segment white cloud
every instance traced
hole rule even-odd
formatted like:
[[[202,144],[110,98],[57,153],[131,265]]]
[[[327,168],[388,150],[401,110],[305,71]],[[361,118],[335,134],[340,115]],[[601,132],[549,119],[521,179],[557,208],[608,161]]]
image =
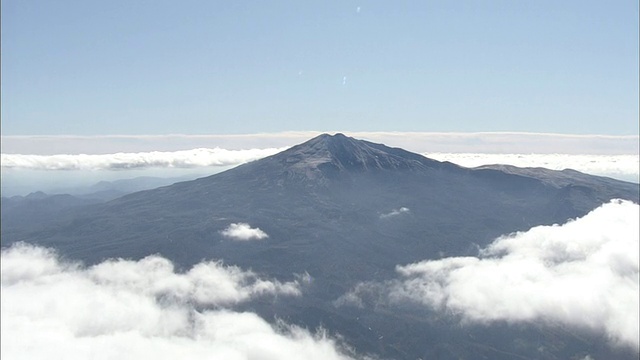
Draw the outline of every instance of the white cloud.
[[[41,170],[114,170],[152,168],[186,168],[236,165],[265,157],[284,150],[284,148],[276,148],[241,150],[229,150],[218,148],[211,149],[203,148],[198,149],[168,152],[157,151],[136,153],[122,153],[91,155],[83,154],[35,155],[11,154],[1,154],[2,168],[36,169]]]
[[[409,209],[405,207],[402,207],[398,209],[393,209],[391,212],[382,214],[380,216],[381,219],[385,219],[397,216],[402,214],[409,213],[410,210]]]
[[[198,359],[301,359],[347,359],[346,349],[321,331],[313,334],[303,329],[281,323],[272,326],[254,313],[237,312],[223,307],[261,295],[296,295],[300,292],[298,282],[284,283],[260,279],[255,274],[214,262],[200,263],[185,273],[176,273],[171,263],[155,255],[139,261],[113,260],[89,268],[59,260],[51,251],[27,245],[18,245],[2,251],[2,288],[1,357],[9,359],[173,359],[177,358]]]
[[[361,283],[336,303],[363,306],[368,295],[378,293],[389,303],[413,302],[437,310],[457,314],[465,321],[488,323],[495,321],[521,322],[547,320],[604,332],[615,345],[629,346],[638,350],[639,344],[639,206],[630,202],[613,200],[581,218],[563,225],[539,226],[526,231],[499,238],[481,252],[480,257],[457,257],[426,261],[397,267],[400,278],[384,283]]]
[[[343,132],[348,136],[382,143],[420,153],[519,153],[544,153],[613,155],[618,154],[638,154],[640,139],[638,135],[624,136],[497,132],[491,133],[378,132]],[[169,152],[187,149],[220,147],[224,149],[237,150],[254,148],[259,149],[289,147],[321,134],[316,131],[270,133],[213,135],[116,135],[94,136],[1,136],[2,153],[52,155],[56,153],[77,154],[109,154],[119,152],[136,153],[140,152],[163,151]]]
[[[466,167],[476,167],[484,165],[504,164],[520,167],[541,167],[554,170],[572,169],[589,174],[610,177],[629,181],[640,182],[640,158],[639,154],[631,155],[581,155],[559,154],[496,154],[464,153],[423,153],[424,156],[440,161],[448,161]]]
[[[249,224],[245,223],[231,223],[225,230],[221,231],[222,235],[233,239],[241,241],[254,240],[259,240],[264,239],[269,237],[265,232],[258,228],[251,228]]]
[[[212,149],[200,148],[191,150],[167,152],[120,153],[93,155],[81,154],[41,155],[1,154],[1,165],[3,170],[90,170],[113,170],[174,169],[189,169],[233,166],[265,157],[287,149],[277,148],[243,150]],[[568,168],[595,175],[606,176],[628,181],[640,182],[640,155],[588,155],[554,154],[497,154],[475,153],[423,153],[424,156],[440,161],[449,161],[465,167],[475,167],[483,165],[502,164],[524,167],[542,167],[553,170],[562,170]]]
[[[227,135],[57,136],[2,136],[2,169],[75,170],[167,168],[188,168],[216,166],[231,166],[268,156],[321,134],[315,131]],[[538,166],[554,169],[572,168],[587,173],[634,181],[638,179],[640,136],[581,135],[525,133],[435,133],[413,132],[346,132],[347,135],[423,154],[434,159],[451,161],[469,167],[496,163],[520,166]]]
[[[21,244],[2,251],[2,285],[12,286],[21,282],[37,281],[53,284],[71,274],[82,278],[92,284],[99,284],[101,289],[115,292],[128,291],[154,298],[162,297],[173,302],[223,306],[238,303],[259,295],[282,295],[297,296],[301,294],[298,281],[283,283],[273,280],[263,280],[251,271],[246,271],[234,266],[226,266],[218,261],[200,262],[185,273],[176,273],[173,264],[168,260],[157,255],[149,256],[138,261],[119,259],[109,260],[85,269],[76,264],[60,262],[51,250]]]

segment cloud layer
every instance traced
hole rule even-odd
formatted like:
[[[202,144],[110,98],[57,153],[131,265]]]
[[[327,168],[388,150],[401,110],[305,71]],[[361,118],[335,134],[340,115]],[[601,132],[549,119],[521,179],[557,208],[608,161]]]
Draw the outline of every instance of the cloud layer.
[[[457,257],[426,261],[397,267],[399,278],[385,283],[361,283],[339,300],[338,304],[352,303],[363,307],[363,299],[374,298],[393,304],[411,302],[436,310],[456,314],[466,321],[485,323],[496,321],[523,322],[539,320],[548,320],[603,332],[614,344],[639,349],[639,222],[640,214],[638,205],[625,201],[611,201],[581,218],[561,225],[535,227],[529,230],[499,238],[481,252],[479,257]]]
[[[2,251],[2,288],[1,357],[9,359],[115,359],[173,359],[177,358],[200,359],[222,358],[227,359],[344,359],[349,358],[338,344],[321,331],[315,334],[283,323],[271,325],[255,314],[230,310],[228,306],[257,296],[300,295],[300,285],[296,282],[283,283],[261,279],[253,273],[214,262],[200,263],[185,273],[176,273],[171,263],[155,255],[139,261],[113,260],[89,268],[61,261],[49,250],[26,245],[18,245]],[[204,306],[210,310],[196,310]]]
[[[284,150],[284,148],[276,148],[241,150],[229,150],[218,148],[209,149],[205,148],[170,152],[162,152],[158,151],[134,153],[123,153],[92,155],[82,154],[37,155],[1,154],[2,167],[11,169],[12,168],[45,170],[114,170],[152,168],[186,168],[236,165],[265,157]]]
[[[640,155],[580,155],[558,154],[491,154],[469,153],[424,153],[423,155],[436,160],[452,162],[465,167],[476,167],[484,165],[503,164],[521,167],[541,167],[553,170],[571,169],[594,175],[606,176],[629,181],[640,182]]]
[[[637,154],[640,143],[640,136],[582,135],[538,133],[490,132],[462,133],[403,132],[345,132],[349,136],[386,144],[390,146],[401,147],[413,152],[468,153],[517,153],[606,154]],[[115,135],[93,136],[2,136],[1,140],[2,153],[51,155],[59,153],[76,154],[106,154],[120,152],[132,153],[158,151],[174,151],[186,149],[218,147],[233,150],[256,148],[260,149],[289,147],[321,134],[316,131],[212,135]]]
[[[191,150],[170,151],[164,152],[156,151],[132,153],[121,153],[90,155],[84,154],[33,155],[15,154],[1,154],[1,165],[4,170],[18,169],[33,170],[135,170],[157,168],[189,169],[211,167],[233,166],[272,155],[286,149],[286,147],[243,150],[231,150],[219,148],[199,148]],[[423,155],[439,161],[449,161],[467,167],[496,164],[504,164],[522,167],[542,167],[554,170],[560,170],[569,168],[590,174],[612,177],[629,181],[640,182],[640,158],[637,154],[615,155],[535,154],[499,154],[477,153],[429,153],[423,153]]]
[[[202,148],[191,150],[168,152],[124,153],[93,155],[39,155],[1,154],[2,169],[55,170],[124,170],[154,168],[180,168],[184,169],[217,166],[233,166],[275,154],[286,148],[276,148],[243,150],[209,149]],[[640,157],[636,155],[580,155],[558,154],[491,154],[469,153],[423,153],[423,155],[440,161],[449,161],[467,167],[495,164],[504,164],[522,167],[542,167],[554,170],[560,170],[569,168],[590,174],[613,177],[625,180],[638,182],[640,170]]]
[[[258,278],[256,274],[215,262],[200,263],[185,273],[176,273],[168,260],[153,255],[139,261],[112,260],[87,268],[77,264],[60,261],[53,252],[42,248],[21,244],[2,251],[2,358],[11,359],[231,359],[348,359],[337,343],[321,331],[315,334],[283,323],[271,325],[255,314],[230,310],[228,306],[259,296],[282,295],[299,296],[301,284],[296,281],[286,283]],[[210,310],[196,310],[204,306]]]
[[[221,231],[222,235],[238,241],[259,240],[264,239],[269,237],[265,232],[258,228],[251,228],[250,224],[244,223],[231,223],[225,230]]]

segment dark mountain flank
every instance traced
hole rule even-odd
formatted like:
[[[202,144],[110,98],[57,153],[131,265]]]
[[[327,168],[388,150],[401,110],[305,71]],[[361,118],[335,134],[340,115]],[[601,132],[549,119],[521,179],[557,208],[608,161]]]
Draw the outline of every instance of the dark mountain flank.
[[[472,169],[430,159],[414,153],[337,134],[322,135],[275,155],[211,176],[129,195],[101,204],[80,206],[61,212],[55,222],[49,221],[44,225],[15,222],[2,226],[2,247],[20,240],[57,248],[64,256],[92,263],[111,257],[140,258],[157,252],[185,268],[205,259],[217,259],[285,280],[306,272],[314,279],[302,298],[267,303],[253,302],[246,307],[268,318],[274,316],[312,328],[322,325],[343,335],[357,350],[394,358],[476,358],[481,354],[490,358],[511,358],[514,353],[526,357],[526,350],[514,347],[515,339],[535,337],[550,342],[562,342],[556,358],[565,358],[589,339],[543,326],[517,328],[495,326],[495,336],[486,335],[486,328],[462,328],[446,319],[436,319],[423,312],[395,312],[382,309],[371,312],[334,307],[333,302],[356,284],[363,281],[388,279],[393,276],[396,265],[447,256],[476,255],[478,247],[486,245],[498,236],[544,224],[560,223],[585,214],[613,197],[639,202],[638,185],[568,170],[522,169],[505,166],[489,166]],[[267,233],[269,238],[253,241],[235,241],[222,233],[231,223],[246,223]],[[469,340],[470,335],[482,340],[485,346]]]

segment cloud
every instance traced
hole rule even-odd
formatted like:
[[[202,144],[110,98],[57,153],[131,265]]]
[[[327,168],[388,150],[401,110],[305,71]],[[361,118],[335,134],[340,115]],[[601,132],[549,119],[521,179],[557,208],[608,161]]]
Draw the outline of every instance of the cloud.
[[[2,250],[2,288],[1,357],[15,359],[114,359],[173,359],[177,358],[200,359],[222,358],[227,359],[348,359],[348,350],[321,330],[315,333],[280,322],[272,326],[254,313],[233,311],[227,306],[259,296],[300,295],[298,282],[283,283],[262,279],[250,272],[213,262],[200,263],[186,273],[176,273],[168,260],[153,256],[137,261],[113,260],[90,267],[62,261],[50,250],[22,244]]]
[[[383,283],[361,283],[337,301],[336,305],[349,304],[365,306],[367,298],[382,297],[388,304],[413,303],[436,310],[459,315],[465,322],[488,323],[496,321],[521,322],[547,320],[599,331],[607,335],[613,344],[639,349],[639,217],[639,206],[630,202],[615,200],[600,207],[583,217],[562,225],[540,226],[521,232],[498,238],[477,257],[455,257],[421,262],[397,267],[399,278]]]
[[[631,155],[580,155],[558,154],[490,154],[468,153],[423,153],[424,156],[440,161],[448,161],[466,167],[476,167],[484,165],[503,164],[521,167],[541,167],[554,170],[572,169],[593,175],[606,176],[629,181],[640,182],[640,158],[639,154]]]
[[[232,166],[270,156],[287,148],[252,149],[248,150],[230,150],[218,148],[210,149],[201,148],[190,150],[167,152],[120,153],[93,155],[82,154],[72,155],[39,155],[1,154],[1,165],[3,170],[121,170],[139,170],[156,168],[187,169]],[[449,161],[465,167],[474,167],[493,164],[504,164],[522,167],[542,167],[554,170],[560,170],[569,168],[590,174],[611,177],[628,181],[640,182],[640,155],[581,155],[559,154],[497,154],[475,153],[423,153],[424,156],[440,161]]]
[[[352,132],[338,131],[350,136],[401,148],[420,153],[516,153],[527,154],[531,153],[588,154],[602,155],[637,154],[640,143],[640,136],[584,135],[500,132],[468,133],[398,132]],[[317,131],[300,131],[271,133],[211,135],[116,135],[94,136],[2,136],[0,143],[3,154],[27,154],[50,155],[63,153],[68,154],[111,154],[120,152],[133,153],[159,151],[170,152],[188,149],[204,148],[208,149],[217,147],[232,150],[278,148],[289,147],[321,134]]]
[[[276,148],[241,150],[229,150],[218,148],[211,149],[203,148],[198,149],[168,152],[157,151],[136,153],[122,153],[91,155],[84,154],[34,155],[12,154],[1,154],[2,168],[10,168],[45,170],[118,170],[152,168],[187,168],[236,165],[265,157],[284,150],[284,148]]]
[[[447,133],[417,132],[361,132],[345,134],[376,142],[381,142],[391,146],[401,147],[407,150],[419,153],[476,153],[509,154],[517,153],[524,154],[534,153],[543,154],[573,154],[580,155],[584,154],[605,155],[628,154],[638,154],[638,148],[640,144],[640,136],[636,135],[621,136],[605,135],[585,135],[541,133],[502,132]]]
[[[263,280],[251,271],[246,271],[234,266],[226,266],[218,261],[201,262],[184,273],[176,273],[173,264],[168,260],[159,256],[150,256],[138,261],[119,259],[109,260],[85,269],[77,264],[60,262],[51,250],[21,244],[2,251],[2,284],[9,286],[32,281],[45,282],[54,284],[70,274],[80,277],[92,284],[99,284],[101,289],[115,292],[128,291],[154,298],[163,298],[172,302],[222,306],[240,303],[256,296],[269,295],[301,296],[300,285],[297,281],[282,283],[275,280]]]
[[[223,135],[155,135],[67,136],[2,136],[2,169],[74,170],[168,168],[189,168],[215,166],[231,166],[268,156],[321,134],[316,131]],[[520,166],[539,166],[555,169],[571,168],[591,174],[608,176],[631,181],[638,179],[640,136],[628,136],[521,133],[437,133],[415,132],[346,132],[350,136],[401,148],[443,161],[449,161],[468,167],[499,163]]]
[[[398,209],[393,209],[392,211],[388,213],[382,214],[380,216],[381,219],[385,219],[397,216],[403,214],[407,213],[410,211],[409,209],[405,207],[402,207]]]
[[[225,230],[221,231],[221,235],[231,238],[235,240],[243,241],[252,240],[260,240],[269,237],[265,232],[258,228],[251,228],[249,224],[245,223],[231,223]]]

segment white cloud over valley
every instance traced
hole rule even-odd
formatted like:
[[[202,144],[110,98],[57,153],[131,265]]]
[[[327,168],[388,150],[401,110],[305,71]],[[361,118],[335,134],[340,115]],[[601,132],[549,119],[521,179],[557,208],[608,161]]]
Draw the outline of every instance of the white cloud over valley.
[[[501,237],[480,252],[479,257],[455,257],[425,261],[397,267],[398,278],[384,283],[362,283],[338,300],[337,304],[352,304],[363,306],[365,298],[373,298],[391,304],[414,303],[439,311],[456,314],[466,322],[489,323],[496,321],[521,322],[545,320],[597,331],[607,335],[613,345],[633,348],[638,352],[639,338],[639,206],[631,202],[615,200],[596,209],[583,217],[562,225],[534,227],[528,231]]]
[[[2,288],[1,357],[9,359],[173,359],[177,358],[200,359],[222,358],[227,359],[348,359],[344,348],[321,331],[315,333],[282,323],[271,325],[254,313],[233,311],[229,306],[260,296],[299,296],[301,285],[296,281],[284,283],[262,279],[254,273],[216,262],[204,262],[183,273],[177,273],[169,261],[156,255],[138,261],[112,260],[90,267],[62,261],[52,252],[43,248],[20,244],[2,251]]]
[[[257,240],[268,238],[268,234],[263,231],[259,228],[252,228],[249,224],[245,223],[231,223],[225,230],[221,231],[222,235],[229,238],[240,241]]]

